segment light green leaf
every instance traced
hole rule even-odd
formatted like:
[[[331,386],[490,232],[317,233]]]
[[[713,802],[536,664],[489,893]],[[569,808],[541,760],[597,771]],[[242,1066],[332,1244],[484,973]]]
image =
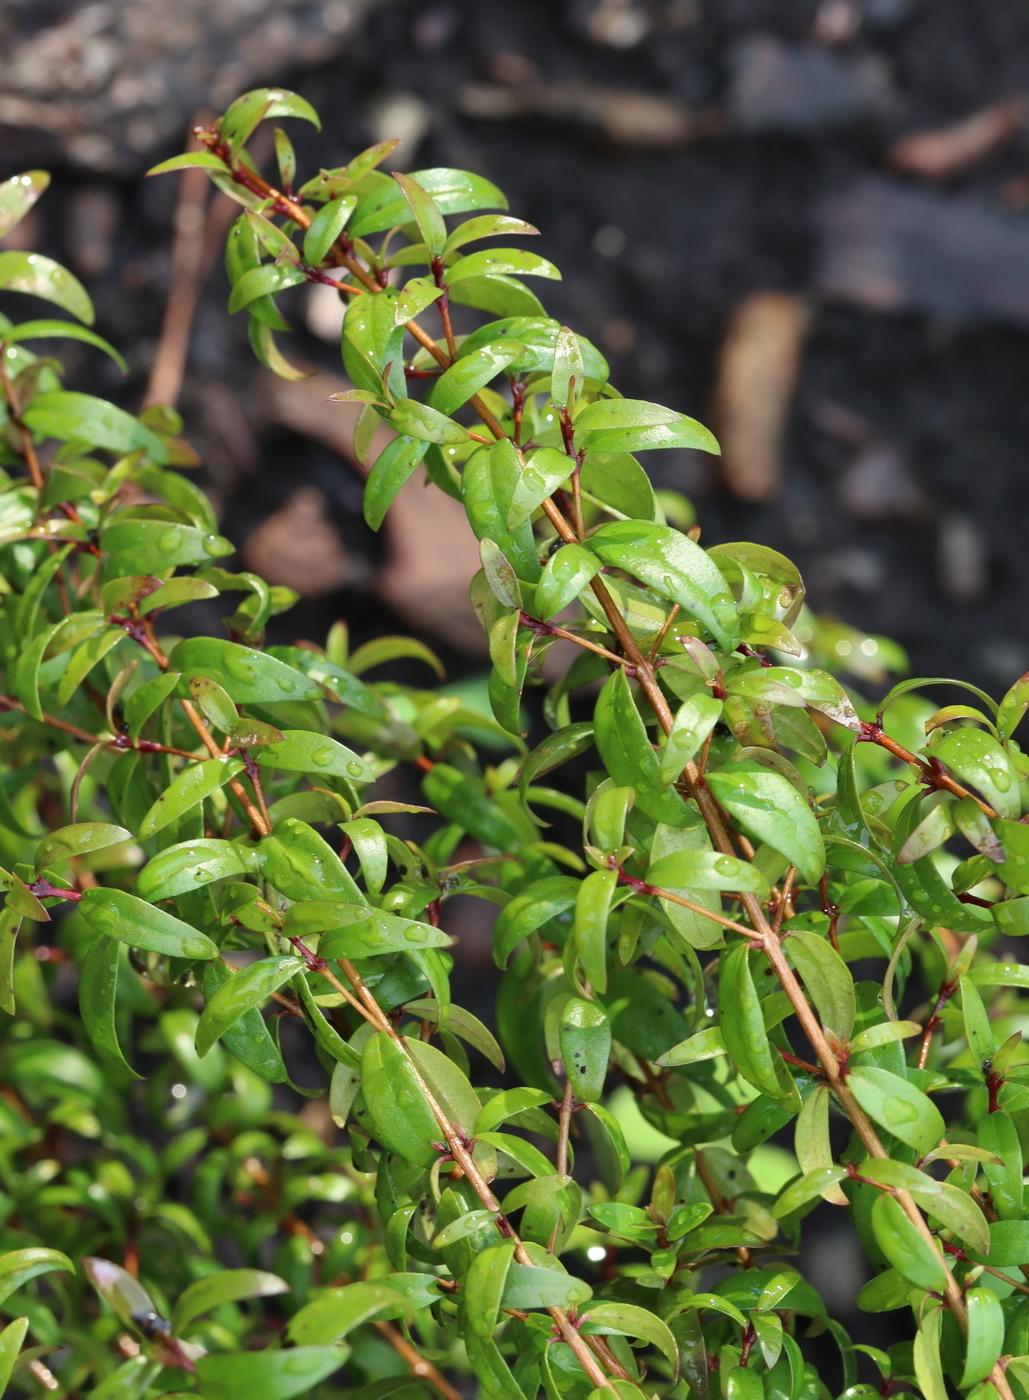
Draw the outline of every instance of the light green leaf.
[[[795,865],[805,881],[816,885],[825,867],[825,850],[820,830],[808,804],[784,775],[759,763],[747,760],[733,763],[707,774],[707,780],[718,801],[752,839],[770,846]]]
[[[251,1298],[281,1295],[289,1291],[289,1285],[275,1274],[248,1268],[224,1270],[197,1280],[187,1287],[177,1301],[172,1319],[173,1332],[178,1334],[199,1316],[225,1303]]]
[[[141,839],[146,839],[161,830],[171,822],[203,801],[242,771],[244,766],[241,760],[227,757],[213,757],[195,763],[181,772],[155,801],[141,823],[139,833]]]
[[[94,313],[92,303],[84,287],[68,270],[42,254],[17,250],[0,251],[0,290],[27,293],[56,304],[89,326],[93,325]]]
[[[202,1059],[217,1041],[250,1009],[261,1005],[303,966],[303,959],[295,956],[281,956],[261,959],[230,976],[207,1001],[198,1024],[196,1034],[196,1051]]]

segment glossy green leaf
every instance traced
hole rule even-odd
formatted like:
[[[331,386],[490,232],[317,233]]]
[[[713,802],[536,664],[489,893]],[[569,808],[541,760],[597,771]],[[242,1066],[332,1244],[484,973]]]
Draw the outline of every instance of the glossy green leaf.
[[[288,1326],[289,1337],[297,1345],[324,1345],[340,1340],[356,1327],[376,1318],[395,1317],[405,1312],[403,1301],[385,1282],[359,1282],[329,1290],[313,1300],[293,1315]]]
[[[463,356],[447,369],[433,385],[431,398],[433,407],[443,414],[451,414],[513,364],[522,355],[523,347],[516,342],[505,341],[494,345],[487,345],[470,354]],[[461,439],[434,437],[432,441],[458,441]]]
[[[740,1073],[758,1090],[778,1101],[797,1096],[793,1082],[779,1053],[769,1041],[760,1002],[749,964],[749,946],[741,943],[722,957],[719,975],[718,996],[720,1011],[719,1023],[727,1051]]]
[[[0,1256],[0,1304],[5,1304],[7,1299],[27,1282],[41,1275],[55,1271],[74,1273],[75,1267],[67,1255],[55,1249],[44,1247],[29,1247],[6,1252]]]
[[[607,988],[608,919],[618,880],[617,870],[592,871],[580,884],[577,894],[571,937],[585,974],[595,991],[603,994]]]
[[[853,1068],[848,1077],[847,1083],[858,1102],[870,1117],[900,1140],[923,1155],[935,1148],[945,1133],[945,1125],[938,1109],[924,1093],[907,1080],[894,1073],[870,1066]]]
[[[1017,818],[1021,811],[1017,771],[1003,746],[991,735],[977,727],[963,726],[947,733],[929,748],[932,757],[943,763],[958,780],[975,788],[1002,818]]]
[[[237,758],[217,757],[200,761],[183,770],[156,800],[144,818],[139,830],[141,840],[151,836],[210,796],[242,771],[244,764]]]
[[[468,1272],[465,1285],[465,1315],[472,1332],[483,1341],[491,1340],[497,1321],[507,1281],[514,1259],[515,1241],[504,1240],[481,1251],[476,1255]]]
[[[554,264],[532,252],[513,248],[485,250],[462,256],[447,267],[444,276],[449,287],[468,279],[480,277],[494,277],[499,275],[534,276],[560,281],[561,275]]]
[[[344,195],[328,202],[316,215],[306,233],[303,248],[305,262],[318,267],[324,260],[330,249],[342,232],[357,203],[356,196]]]
[[[445,414],[415,399],[402,398],[388,415],[388,422],[397,432],[425,443],[458,444],[465,442],[469,436],[467,430]]]
[[[44,319],[21,323],[0,333],[0,340],[8,344],[16,344],[35,339],[71,339],[100,349],[114,360],[124,374],[128,372],[128,366],[121,354],[102,337],[95,332],[74,322]]]
[[[701,692],[688,698],[677,711],[673,726],[660,757],[660,775],[663,782],[674,783],[680,778],[685,767],[699,752],[722,715],[722,702],[706,692]]]
[[[217,956],[217,947],[208,937],[172,915],[122,890],[97,886],[84,891],[78,906],[79,914],[98,932],[132,946],[168,956],[204,960]]]
[[[501,191],[487,179],[469,172],[448,168],[429,168],[410,172],[410,177],[431,196],[439,211],[445,215],[489,208],[507,209],[507,202]],[[410,221],[410,209],[399,186],[393,181],[384,179],[371,196],[362,199],[349,230],[351,236],[360,238]]]
[[[197,1027],[196,1038],[197,1053],[202,1058],[221,1037],[250,1009],[261,1005],[303,966],[303,960],[293,955],[259,959],[228,978],[207,1001]]]
[[[678,1376],[678,1350],[671,1332],[666,1323],[647,1309],[628,1303],[618,1302],[599,1302],[581,1310],[587,1321],[591,1331],[619,1334],[637,1338],[653,1346],[662,1353],[672,1372],[673,1380]]]
[[[119,1043],[116,1019],[116,1005],[118,973],[122,957],[122,945],[117,939],[101,934],[94,939],[81,963],[78,987],[79,1005],[83,1026],[96,1053],[104,1063],[116,1070],[124,1070],[139,1078],[126,1059]]]
[[[549,620],[575,600],[600,569],[600,562],[593,553],[582,545],[572,543],[561,546],[547,561],[536,589],[535,602],[535,615],[544,620]]]
[[[366,783],[375,780],[375,771],[360,755],[331,738],[316,733],[299,730],[285,730],[283,740],[266,744],[254,756],[259,766],[317,775],[321,774],[345,777],[352,781]]]
[[[35,859],[35,867],[37,875],[47,868],[65,860],[133,840],[131,833],[122,827],[100,822],[85,822],[59,828],[44,839],[37,848]]]
[[[845,961],[827,940],[812,932],[799,930],[791,933],[787,946],[788,954],[801,978],[824,1027],[841,1040],[848,1040],[854,1027],[856,1006],[853,977]]]
[[[259,847],[259,856],[265,878],[290,901],[319,901],[337,897],[361,906],[366,904],[364,896],[335,851],[311,826],[296,818],[288,817],[275,822],[271,834],[262,838]]]
[[[173,1329],[177,1334],[204,1313],[229,1302],[280,1295],[289,1291],[289,1285],[275,1274],[255,1269],[224,1269],[215,1274],[197,1280],[188,1286],[178,1298],[172,1320]]]
[[[420,464],[428,448],[427,442],[415,437],[401,435],[389,442],[376,459],[366,483],[364,497],[364,515],[369,527],[378,530],[393,500]]]
[[[0,184],[0,238],[5,237],[24,217],[48,187],[51,179],[49,172],[38,170],[31,170],[14,176]]]
[[[767,899],[769,889],[768,882],[756,866],[738,858],[704,850],[685,850],[662,856],[647,866],[646,882],[650,885],[680,891],[699,890],[729,890],[752,893]]]
[[[567,1078],[572,1085],[576,1098],[582,1101],[597,1101],[602,1097],[606,1081],[611,1047],[611,1025],[606,1012],[595,1002],[572,996],[562,1010],[559,1029],[559,1044]]]
[[[623,669],[619,668],[608,679],[597,701],[594,717],[596,745],[609,774],[617,785],[631,787],[636,790],[636,806],[653,819],[674,826],[683,825],[687,814],[684,800],[661,780],[659,759],[654,750]]]
[[[141,449],[156,463],[168,461],[168,450],[162,439],[130,414],[106,401],[83,393],[58,390],[37,395],[23,413],[23,421],[36,434],[65,441],[86,442],[95,447],[122,454]],[[0,253],[0,262],[11,255]],[[105,548],[112,548],[105,541]]]
[[[279,1047],[257,1005],[245,1010],[223,1031],[220,1038],[221,1043],[242,1065],[269,1083],[287,1083],[288,1076]],[[224,985],[239,975],[219,959],[205,964],[202,982],[205,998],[208,1004]]]
[[[825,849],[820,830],[808,804],[788,779],[778,772],[753,761],[733,762],[707,775],[707,780],[718,801],[752,839],[769,845],[795,865],[805,881],[816,885],[825,867]]]
[[[439,1155],[431,1143],[441,1140],[441,1129],[426,1101],[413,1065],[394,1040],[384,1032],[378,1032],[369,1039],[363,1051],[361,1073],[362,1090],[375,1136],[385,1148],[408,1161],[430,1167]]]
[[[280,1351],[271,1350],[202,1355],[196,1363],[197,1377],[206,1400],[292,1400],[328,1378],[343,1365],[348,1351],[336,1346],[298,1346]]]
[[[285,929],[289,935],[305,938],[318,933],[325,934],[319,946],[319,955],[329,958],[361,959],[389,953],[408,952],[417,949],[449,946],[451,939],[447,933],[428,924],[373,909],[362,903],[352,904],[315,900],[296,903],[287,911]]]
[[[737,609],[720,571],[702,549],[686,536],[671,528],[642,521],[619,521],[601,526],[586,542],[604,563],[623,569],[700,621],[712,634],[721,646],[731,649],[738,635]]]
[[[1019,1135],[1010,1115],[1000,1110],[980,1116],[977,1126],[977,1142],[979,1147],[994,1155],[999,1161],[984,1163],[982,1169],[989,1185],[993,1208],[1001,1220],[1020,1220],[1024,1206],[1023,1157]]]
[[[29,1319],[23,1316],[7,1324],[0,1333],[0,1397],[6,1392],[12,1373],[17,1362],[29,1327]],[[2,187],[0,187],[0,197],[2,197]]]
[[[27,293],[56,304],[87,325],[92,325],[94,320],[93,305],[84,287],[68,270],[42,254],[17,250],[0,251],[0,290]],[[81,440],[90,440],[83,435]]]
[[[1005,1331],[1005,1317],[1000,1301],[995,1293],[982,1284],[966,1290],[965,1297],[968,1319],[965,1363],[959,1384],[962,1389],[974,1385],[988,1377],[1003,1350]]]
[[[169,671],[144,683],[129,697],[124,706],[124,717],[133,738],[138,738],[147,720],[176,689],[180,676],[177,671]]]
[[[321,688],[305,675],[268,654],[240,644],[207,637],[196,637],[180,641],[175,647],[170,658],[171,667],[187,677],[202,676],[218,682],[238,705],[273,704],[285,701],[312,700],[321,698]]]
[[[871,1213],[871,1222],[876,1242],[888,1261],[910,1282],[921,1288],[939,1292],[945,1287],[947,1271],[939,1252],[912,1223],[900,1202],[891,1194],[881,1194],[874,1202]]]

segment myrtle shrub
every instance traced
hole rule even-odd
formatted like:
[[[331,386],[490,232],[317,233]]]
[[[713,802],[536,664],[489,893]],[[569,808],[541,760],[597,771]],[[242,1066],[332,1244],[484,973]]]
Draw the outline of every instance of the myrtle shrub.
[[[857,1400],[907,1389],[993,1400],[1029,1396],[1029,1222],[1023,1216],[1023,1143],[1029,1130],[1029,1057],[1021,1044],[1029,971],[1010,957],[1008,938],[1029,932],[1029,827],[1021,820],[1029,766],[1012,736],[1029,703],[1029,680],[937,710],[921,692],[956,680],[902,680],[875,707],[833,673],[874,684],[902,663],[895,647],[805,611],[803,580],[789,559],[756,543],[703,547],[684,500],[653,489],[635,454],[670,446],[718,450],[708,431],[676,410],[617,394],[598,349],[550,317],[524,279],[559,276],[539,254],[482,240],[533,235],[489,180],[450,168],[383,174],[388,142],[298,184],[291,141],[278,129],[275,185],[245,150],[260,120],[318,117],[293,93],[249,92],[164,171],[199,165],[243,208],[228,237],[229,311],[246,311],[255,354],[288,378],[277,295],[306,281],[338,288],[359,460],[383,422],[395,432],[369,469],[364,510],[374,528],[416,470],[461,503],[482,550],[471,598],[490,640],[489,712],[448,690],[373,679],[387,661],[440,668],[424,643],[383,636],[350,653],[343,623],[320,644],[264,645],[266,629],[294,595],[218,563],[229,555],[173,410],[130,413],[62,386],[60,361],[27,347],[69,336],[114,357],[74,276],[39,254],[0,252],[0,288],[45,299],[74,319],[0,320],[2,628],[0,1051],[0,1381],[21,1390],[116,1400],[197,1393],[212,1400],[288,1400],[294,1396],[586,1400],[603,1392],[684,1400]],[[856,1346],[797,1266],[807,1216],[846,1211],[870,1265],[856,1305],[890,1318],[891,1346]],[[451,1000],[448,906],[459,895],[494,906],[495,1030]],[[226,637],[174,635],[176,607],[231,594]],[[6,233],[46,186],[33,171],[0,186],[0,229]],[[558,638],[571,664],[542,671],[541,659]]]

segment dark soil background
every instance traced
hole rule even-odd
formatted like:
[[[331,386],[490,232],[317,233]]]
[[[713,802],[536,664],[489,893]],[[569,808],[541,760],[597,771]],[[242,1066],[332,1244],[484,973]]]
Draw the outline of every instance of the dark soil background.
[[[798,560],[814,607],[901,642],[916,674],[960,674],[1000,694],[1029,665],[1025,541],[1029,512],[1029,128],[1017,99],[1029,92],[1029,5],[1013,0],[555,0],[281,4],[295,30],[262,30],[244,65],[214,59],[253,39],[272,7],[249,4],[224,28],[176,39],[172,15],[138,71],[166,73],[162,97],[117,97],[134,60],[118,6],[53,3],[9,3],[0,23],[9,50],[0,97],[0,174],[42,164],[54,170],[54,184],[19,237],[76,269],[97,301],[99,329],[129,356],[128,380],[80,346],[61,351],[76,384],[138,409],[158,344],[169,284],[178,178],[141,179],[149,163],[175,153],[203,99],[196,73],[208,71],[219,102],[258,80],[282,83],[307,96],[323,114],[324,135],[289,123],[302,162],[333,167],[376,138],[405,134],[403,168],[456,164],[496,179],[509,195],[512,211],[542,229],[538,250],[562,267],[565,281],[542,286],[546,305],[605,350],[619,388],[709,418],[729,323],[754,293],[783,292],[809,317],[796,383],[784,372],[785,441],[764,500],[742,500],[732,471],[697,453],[652,453],[646,462],[659,485],[683,492],[696,506],[706,542],[756,538]],[[357,641],[385,631],[420,631],[458,677],[483,673],[483,650],[473,634],[455,635],[453,591],[429,608],[382,586],[392,560],[417,544],[417,520],[378,539],[362,523],[360,477],[321,434],[303,435],[273,397],[248,348],[243,320],[227,316],[215,205],[208,211],[210,270],[199,301],[180,406],[228,532],[250,563],[306,592],[281,635],[321,637],[335,617],[347,617]],[[859,1262],[829,1213],[806,1262],[832,1308],[848,1308]],[[286,352],[340,374],[325,310],[301,292],[287,308],[298,329]],[[901,138],[927,130],[947,133],[944,167],[895,153]],[[955,124],[986,112],[970,157],[954,158]],[[774,343],[755,372],[754,401],[785,353]],[[865,1337],[882,1336],[881,1320],[850,1317]],[[444,537],[434,545],[441,561],[459,546]],[[39,78],[39,54],[49,55],[51,78]],[[189,66],[206,43],[212,63]]]

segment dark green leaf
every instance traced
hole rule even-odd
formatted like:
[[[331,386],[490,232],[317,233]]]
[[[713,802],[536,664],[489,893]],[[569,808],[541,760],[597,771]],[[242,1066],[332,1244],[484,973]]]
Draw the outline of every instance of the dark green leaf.
[[[195,637],[179,642],[172,652],[171,665],[186,677],[205,676],[215,681],[225,689],[236,704],[271,704],[287,701],[320,699],[321,688],[306,676],[270,655],[236,643],[205,637]]]
[[[330,1376],[342,1366],[348,1353],[344,1348],[333,1346],[299,1346],[280,1351],[270,1350],[202,1355],[196,1363],[197,1375],[205,1400],[289,1400],[306,1392]]]
[[[23,421],[36,434],[65,441],[85,442],[118,454],[126,454],[142,448],[154,462],[163,463],[168,461],[168,450],[162,439],[127,412],[104,400],[82,393],[58,390],[38,394],[22,414]],[[11,254],[0,254],[0,262]],[[147,572],[128,568],[125,572]],[[165,567],[176,561],[170,559]]]
[[[35,866],[37,875],[50,866],[65,860],[133,840],[132,834],[122,827],[99,822],[85,822],[59,828],[42,841],[36,851]]]
[[[144,818],[139,830],[141,840],[151,836],[210,796],[238,774],[244,766],[241,760],[227,757],[213,757],[195,763],[182,771],[156,800]]]
[[[196,1034],[196,1047],[198,1055],[203,1057],[220,1038],[250,1009],[261,1005],[303,966],[303,959],[293,956],[282,956],[261,959],[229,977],[207,1001],[199,1021]]]
[[[820,830],[808,804],[788,779],[778,772],[753,761],[740,761],[708,774],[708,781],[719,802],[751,838],[771,846],[796,866],[806,882],[817,883],[825,867],[825,851]]]
[[[116,998],[119,966],[122,958],[122,943],[101,933],[94,939],[81,963],[79,981],[79,1006],[84,1028],[95,1051],[104,1063],[117,1070],[126,1070],[135,1077],[139,1077],[125,1058],[118,1039],[116,1024]]]

